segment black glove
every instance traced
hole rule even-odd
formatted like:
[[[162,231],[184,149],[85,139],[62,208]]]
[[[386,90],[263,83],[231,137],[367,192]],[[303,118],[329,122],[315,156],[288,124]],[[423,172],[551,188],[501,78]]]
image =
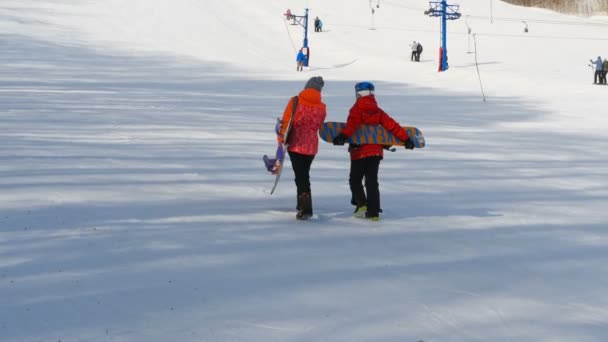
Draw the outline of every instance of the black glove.
[[[415,144],[414,143],[410,137],[408,137],[408,139],[404,141],[404,147],[407,149],[413,150],[415,148]]]
[[[342,134],[340,134],[334,138],[333,141],[333,145],[339,146],[343,146],[349,139],[349,138]]]

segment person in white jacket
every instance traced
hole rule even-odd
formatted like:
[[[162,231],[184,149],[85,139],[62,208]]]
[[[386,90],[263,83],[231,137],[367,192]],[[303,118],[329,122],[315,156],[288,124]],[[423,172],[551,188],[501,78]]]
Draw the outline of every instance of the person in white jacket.
[[[417,53],[418,43],[415,41],[414,40],[412,44],[410,44],[411,48],[411,61],[415,61]]]
[[[595,61],[594,61],[590,59],[590,61],[594,66],[595,71],[594,76],[594,84],[596,84],[601,83],[603,76],[603,62],[600,56],[599,55]]]

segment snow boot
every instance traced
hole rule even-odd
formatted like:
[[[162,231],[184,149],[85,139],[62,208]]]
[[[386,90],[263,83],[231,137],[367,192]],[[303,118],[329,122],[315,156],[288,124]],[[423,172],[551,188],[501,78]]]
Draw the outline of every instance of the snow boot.
[[[354,217],[359,218],[365,218],[365,215],[367,211],[367,206],[365,205],[361,206],[357,206],[353,214]]]
[[[380,219],[379,214],[373,215],[375,214],[365,213],[365,218],[371,221],[379,221]]]
[[[311,217],[313,214],[312,202],[311,195],[309,192],[303,192],[305,193],[301,193],[298,197],[298,211],[295,217],[299,220],[305,220]]]

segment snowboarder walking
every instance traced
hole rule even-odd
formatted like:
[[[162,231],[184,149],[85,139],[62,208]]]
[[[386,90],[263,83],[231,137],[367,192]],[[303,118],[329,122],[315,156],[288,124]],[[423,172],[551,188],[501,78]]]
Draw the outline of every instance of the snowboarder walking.
[[[288,150],[295,177],[295,182],[297,190],[297,211],[296,218],[302,220],[310,218],[313,214],[310,179],[310,173],[311,165],[315,156],[318,152],[318,131],[322,126],[326,117],[326,105],[322,102],[321,91],[324,85],[323,77],[317,76],[309,79],[306,84],[303,90],[299,93],[297,105],[293,114],[293,120],[289,120],[292,114],[293,98],[287,103],[282,119],[283,125],[278,135],[281,140],[287,129],[288,122],[292,121],[292,125],[287,138]]]
[[[379,220],[380,206],[380,197],[378,179],[378,174],[380,162],[383,158],[383,145],[375,144],[366,144],[362,145],[350,145],[349,149],[351,162],[350,166],[349,183],[353,199],[356,206],[354,217],[367,218],[374,221]],[[409,136],[408,132],[404,129],[388,114],[379,107],[375,98],[375,86],[369,82],[360,82],[355,85],[356,102],[350,110],[345,127],[333,141],[334,145],[344,145],[362,124],[373,125],[380,125],[393,134],[400,140],[405,141],[405,149],[414,149],[415,145]],[[365,190],[362,184],[365,178]]]

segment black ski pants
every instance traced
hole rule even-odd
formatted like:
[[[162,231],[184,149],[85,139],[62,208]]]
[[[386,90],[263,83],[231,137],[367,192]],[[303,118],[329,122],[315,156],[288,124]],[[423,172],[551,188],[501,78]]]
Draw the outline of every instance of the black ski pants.
[[[351,165],[349,179],[349,183],[354,201],[358,207],[367,204],[367,210],[368,216],[379,216],[380,204],[380,198],[378,178],[379,165],[382,158],[379,156],[373,156],[356,160],[351,160]],[[365,191],[363,185],[363,179],[365,179]]]
[[[596,70],[594,74],[594,84],[601,84],[603,76],[603,70]]]
[[[311,165],[315,156],[313,155],[305,155],[294,152],[288,151],[295,176],[295,182],[297,189],[297,194],[299,195],[306,192],[309,193],[311,192],[310,179],[310,173]]]

